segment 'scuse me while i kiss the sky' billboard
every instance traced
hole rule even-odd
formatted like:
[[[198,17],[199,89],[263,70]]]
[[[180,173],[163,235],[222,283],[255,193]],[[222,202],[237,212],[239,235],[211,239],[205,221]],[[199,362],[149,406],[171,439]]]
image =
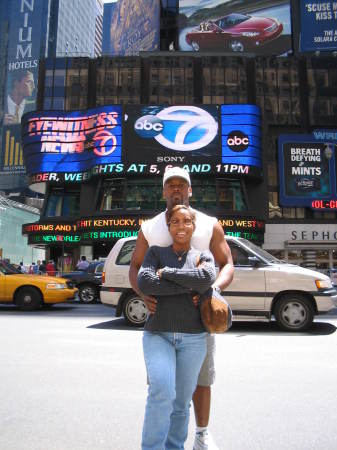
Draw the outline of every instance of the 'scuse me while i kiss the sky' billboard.
[[[332,51],[337,50],[337,1],[333,0],[328,0],[308,1],[302,0],[300,3],[301,23],[300,44],[300,51],[304,52],[319,51]]]
[[[247,0],[239,2],[235,0],[179,0],[179,49],[183,51],[213,51],[241,53],[246,52],[269,55],[283,55],[292,52],[291,25],[290,0],[267,1],[265,6],[261,6],[261,2],[253,0]]]

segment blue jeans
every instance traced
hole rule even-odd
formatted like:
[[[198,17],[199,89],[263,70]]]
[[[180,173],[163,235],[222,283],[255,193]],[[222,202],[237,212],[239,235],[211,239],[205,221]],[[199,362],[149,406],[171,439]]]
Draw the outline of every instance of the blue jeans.
[[[206,339],[207,333],[190,334],[186,333],[162,332],[152,332],[144,331],[143,340],[143,349],[149,384],[142,438],[142,450],[183,450],[188,433],[189,411],[191,399],[196,386],[199,373],[206,354]]]

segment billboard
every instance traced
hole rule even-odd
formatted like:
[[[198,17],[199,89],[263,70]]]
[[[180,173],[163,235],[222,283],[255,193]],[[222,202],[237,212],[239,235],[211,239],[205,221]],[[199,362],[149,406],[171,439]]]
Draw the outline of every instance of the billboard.
[[[7,61],[7,71],[4,100],[4,111],[0,168],[3,174],[19,175],[25,173],[20,135],[21,129],[20,122],[23,114],[36,108],[36,97],[42,26],[43,0],[26,1],[14,0],[9,3],[9,31]],[[21,187],[25,177],[19,176],[18,181]],[[11,184],[11,188],[16,187]]]
[[[101,168],[109,165],[115,167],[121,162],[122,133],[121,118],[122,111],[121,106],[107,106],[83,111],[66,112],[62,111],[44,111],[42,115],[37,112],[26,113],[22,121],[22,141],[24,149],[24,159],[30,183],[35,183],[47,181],[82,181],[88,179],[92,174],[100,173]]]
[[[261,151],[262,147],[261,138],[261,113],[260,108],[255,105],[221,105],[221,137],[222,163],[221,172],[234,174],[236,173],[259,177],[262,176],[262,158]]]
[[[300,36],[300,43],[299,48],[301,52],[322,51],[333,51],[337,50],[337,2],[330,0],[319,0],[314,2],[310,1],[300,1],[300,8],[301,25]]]
[[[167,166],[178,165],[195,174],[227,174],[256,177],[262,176],[261,144],[261,118],[260,109],[254,105],[210,105],[196,106],[186,105],[174,106],[126,105],[123,112],[121,105],[103,106],[83,111],[55,111],[31,112],[24,115],[22,121],[22,137],[24,161],[30,184],[45,182],[81,182],[87,180],[93,175],[132,175],[143,174],[162,175]],[[22,158],[15,148],[11,153],[6,152],[6,159]]]
[[[123,56],[138,55],[140,51],[151,51],[159,49],[160,35],[160,4],[159,0],[119,0],[117,3],[104,4],[103,27],[103,36],[102,53],[106,55]]]
[[[218,130],[218,107],[214,105],[205,105],[201,107],[185,105],[181,106],[171,106],[127,105],[124,124],[125,130],[125,146],[126,150],[123,154],[123,163],[128,166],[132,163],[143,164],[147,173],[159,173],[168,165],[182,165],[191,171],[203,173],[216,171],[215,167],[221,160]]]
[[[121,238],[130,237],[136,237],[143,221],[152,217],[148,215],[130,215],[122,215],[82,218],[74,222],[64,221],[53,222],[45,221],[41,221],[33,223],[27,223],[22,226],[22,234],[28,236],[28,244],[51,245],[61,245],[66,243],[66,245],[91,244],[97,242],[110,242]],[[265,227],[263,222],[253,217],[237,217],[233,218],[226,216],[221,216],[217,219],[219,223],[223,228],[226,235],[240,237],[258,242],[263,242]]]
[[[337,143],[337,132],[328,130],[315,130],[312,135],[281,135],[278,142],[279,156],[280,202],[281,206],[306,207],[310,207],[314,209],[327,210],[337,210],[337,204],[336,167],[337,161],[336,155]]]
[[[256,0],[246,0],[242,3],[235,0],[179,0],[179,49],[183,51],[194,51],[247,52],[268,55],[284,55],[292,52],[291,25],[290,0],[273,0],[266,2],[256,2]]]

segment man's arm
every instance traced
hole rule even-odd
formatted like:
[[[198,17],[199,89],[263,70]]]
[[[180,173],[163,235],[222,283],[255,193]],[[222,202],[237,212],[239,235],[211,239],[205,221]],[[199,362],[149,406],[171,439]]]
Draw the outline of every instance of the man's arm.
[[[218,286],[223,291],[230,284],[233,279],[234,273],[234,267],[231,252],[229,247],[226,241],[223,229],[217,221],[213,228],[213,232],[210,244],[210,250],[213,255],[215,260],[219,267],[219,273],[215,282],[213,286]]]
[[[157,301],[154,297],[146,296],[139,291],[138,285],[137,278],[139,270],[143,262],[146,252],[149,248],[148,243],[140,229],[137,239],[135,248],[131,259],[129,273],[129,277],[130,283],[133,289],[143,300],[150,314],[152,314],[156,311],[156,307]]]

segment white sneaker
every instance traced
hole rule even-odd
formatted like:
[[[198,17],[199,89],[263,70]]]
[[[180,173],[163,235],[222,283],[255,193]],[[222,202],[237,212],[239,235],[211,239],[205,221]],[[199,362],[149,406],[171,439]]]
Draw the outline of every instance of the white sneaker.
[[[195,438],[193,449],[194,450],[219,450],[219,449],[213,440],[212,437],[208,431],[207,430],[205,431],[197,432]]]

